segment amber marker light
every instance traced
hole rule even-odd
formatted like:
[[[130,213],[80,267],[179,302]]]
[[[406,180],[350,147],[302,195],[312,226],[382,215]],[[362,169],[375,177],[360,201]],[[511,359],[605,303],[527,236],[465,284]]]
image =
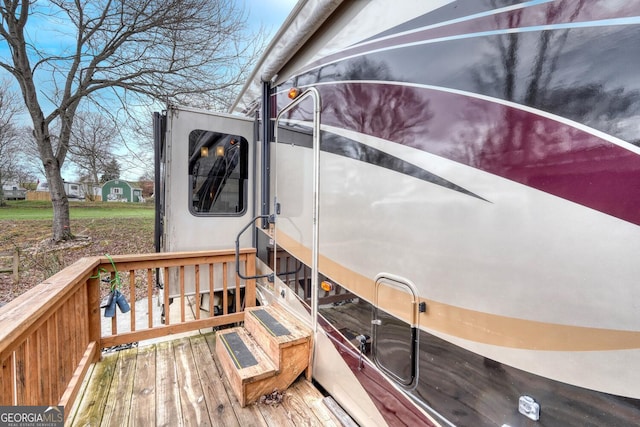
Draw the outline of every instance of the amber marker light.
[[[293,87],[289,89],[288,93],[288,97],[292,100],[296,98],[300,94],[300,90],[298,88],[294,87]]]
[[[321,287],[324,291],[329,292],[333,290],[333,284],[330,282],[326,281],[322,281],[321,286]]]

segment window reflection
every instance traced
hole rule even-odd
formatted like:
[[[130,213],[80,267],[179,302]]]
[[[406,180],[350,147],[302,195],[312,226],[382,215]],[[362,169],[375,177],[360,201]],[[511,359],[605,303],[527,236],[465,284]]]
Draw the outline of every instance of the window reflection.
[[[400,320],[381,309],[378,309],[376,318],[379,324],[374,327],[374,359],[378,366],[403,385],[411,385],[415,377],[414,344],[414,331],[409,324]]]
[[[189,159],[190,209],[193,214],[200,215],[228,215],[241,214],[245,211],[246,199],[247,159],[248,144],[246,140],[239,136],[203,130],[193,130],[189,136]]]

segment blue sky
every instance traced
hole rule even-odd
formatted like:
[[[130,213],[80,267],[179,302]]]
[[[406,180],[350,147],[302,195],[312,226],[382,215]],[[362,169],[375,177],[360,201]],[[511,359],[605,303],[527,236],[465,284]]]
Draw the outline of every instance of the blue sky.
[[[75,35],[66,30],[67,23],[63,17],[59,18],[50,14],[47,0],[34,3],[32,10],[37,12],[30,19],[28,41],[49,52],[57,52],[61,54],[74,45],[75,41]],[[247,16],[247,25],[256,30],[263,26],[268,35],[267,42],[271,40],[297,2],[297,0],[234,0],[238,6],[243,7]],[[0,40],[0,56],[6,58],[10,56],[6,43]],[[5,71],[0,69],[0,80],[7,75]]]
[[[297,0],[237,0],[239,4],[244,3],[245,8],[249,14],[249,24],[258,27],[263,24],[270,33],[272,37],[277,31],[297,2]]]
[[[252,27],[259,28],[262,24],[272,37],[282,24],[297,2],[297,0],[235,0],[238,5],[243,7],[248,16],[248,24]],[[30,22],[37,20],[42,21],[39,28],[32,36],[32,42],[36,41],[41,47],[44,42],[51,48],[64,47],[69,43],[74,44],[74,38],[67,35],[62,36],[61,32],[55,29],[56,26],[55,17],[43,15],[35,15],[30,18]],[[41,4],[36,4],[33,9],[42,11],[46,6],[46,1]],[[5,54],[7,53],[4,43],[0,43],[0,53]]]

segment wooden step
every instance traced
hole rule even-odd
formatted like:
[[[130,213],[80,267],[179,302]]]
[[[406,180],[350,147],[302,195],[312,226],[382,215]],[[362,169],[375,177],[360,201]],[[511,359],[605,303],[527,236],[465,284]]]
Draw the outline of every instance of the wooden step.
[[[262,396],[273,391],[273,379],[276,374],[276,368],[271,360],[243,327],[219,330],[216,337],[216,353],[234,391],[242,407],[257,400]]]
[[[257,400],[262,396],[271,393],[275,390],[284,391],[306,370],[307,378],[312,377],[309,366],[312,344],[311,330],[276,303],[275,305],[246,308],[244,328],[226,329],[217,333],[216,351],[226,374],[240,404],[244,406]]]
[[[298,375],[308,366],[311,349],[311,330],[277,303],[272,305],[247,308],[245,315],[245,327],[271,359],[279,372],[292,369],[299,370]],[[299,366],[304,366],[301,370]]]

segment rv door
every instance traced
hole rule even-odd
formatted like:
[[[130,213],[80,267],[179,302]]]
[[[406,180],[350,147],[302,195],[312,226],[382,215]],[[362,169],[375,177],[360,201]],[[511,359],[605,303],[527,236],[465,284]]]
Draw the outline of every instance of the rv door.
[[[417,355],[418,309],[415,285],[408,280],[392,275],[382,273],[376,279],[375,305],[372,323],[373,327],[372,350],[374,362],[388,375],[403,386],[411,386],[416,382],[418,362]]]
[[[184,108],[172,108],[167,111],[166,140],[164,167],[164,235],[162,251],[183,251],[221,249],[233,249],[236,235],[253,215],[253,178],[253,143],[253,119]],[[244,247],[252,245],[251,236],[247,235],[240,246]]]
[[[172,252],[223,249],[234,250],[236,235],[254,215],[253,181],[254,177],[254,121],[250,118],[214,113],[182,107],[171,107],[166,113],[163,133],[164,137],[159,148],[159,163],[162,203],[158,213],[161,217],[162,230],[159,248],[161,252]],[[253,243],[251,233],[242,236],[241,247],[251,247]],[[172,288],[175,281],[170,280],[169,296],[177,295],[180,290]],[[193,280],[186,280],[187,286],[193,287]],[[194,289],[184,289],[188,295]],[[207,282],[201,285],[206,288]]]

